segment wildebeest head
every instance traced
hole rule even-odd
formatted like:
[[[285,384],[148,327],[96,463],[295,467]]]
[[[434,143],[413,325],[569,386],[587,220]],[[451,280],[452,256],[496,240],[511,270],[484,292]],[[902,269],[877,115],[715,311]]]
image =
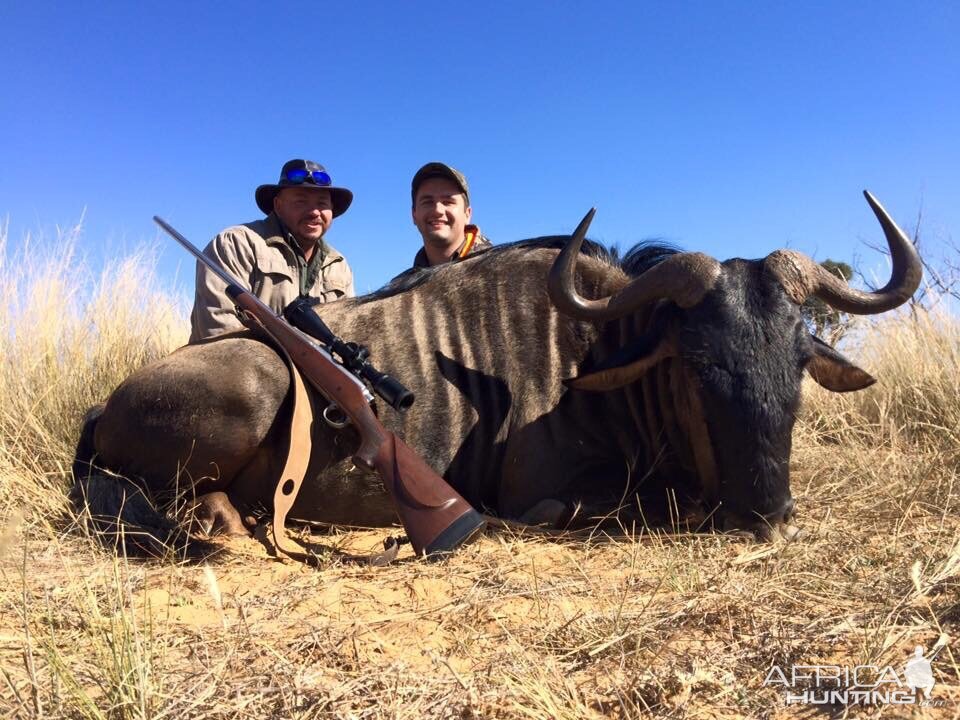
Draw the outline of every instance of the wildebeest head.
[[[864,192],[886,235],[893,267],[890,283],[875,293],[856,291],[801,253],[781,249],[760,260],[733,259],[721,263],[701,253],[676,253],[648,268],[610,298],[584,299],[575,288],[577,254],[594,211],[590,211],[554,264],[549,279],[549,295],[560,311],[581,319],[603,322],[638,318],[639,332],[625,333],[623,346],[567,384],[581,390],[610,391],[642,380],[656,366],[670,365],[671,391],[686,396],[673,401],[679,402],[705,500],[718,507],[722,526],[755,529],[762,537],[791,518],[794,506],[788,479],[792,431],[799,402],[802,373],[805,369],[825,388],[838,392],[863,389],[875,380],[807,331],[798,309],[807,297],[816,296],[841,311],[858,314],[881,313],[906,302],[920,284],[921,263],[912,244],[873,197]]]

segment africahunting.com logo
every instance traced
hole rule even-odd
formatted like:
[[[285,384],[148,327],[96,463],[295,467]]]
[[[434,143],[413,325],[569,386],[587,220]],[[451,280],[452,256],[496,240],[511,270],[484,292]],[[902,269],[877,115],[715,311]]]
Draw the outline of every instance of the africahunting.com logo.
[[[842,666],[838,665],[813,665],[771,666],[763,683],[763,687],[778,687],[783,690],[786,704],[833,705],[901,705],[942,706],[944,701],[930,698],[935,684],[932,662],[945,645],[942,638],[927,655],[922,646],[918,646],[902,667],[871,665]]]

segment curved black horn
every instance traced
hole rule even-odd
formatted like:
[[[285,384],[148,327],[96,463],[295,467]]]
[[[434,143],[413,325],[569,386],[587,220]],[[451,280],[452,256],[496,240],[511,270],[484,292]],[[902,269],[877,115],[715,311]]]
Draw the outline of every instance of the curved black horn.
[[[573,317],[589,317],[595,310],[597,301],[587,301],[578,294],[574,286],[575,267],[582,244],[596,211],[595,207],[589,210],[579,224],[570,239],[564,246],[552,266],[548,278],[548,294],[555,306],[562,312]]]
[[[612,296],[592,300],[581,297],[575,289],[575,268],[580,249],[595,211],[593,207],[578,226],[571,239],[563,248],[552,266],[548,280],[548,293],[555,306],[562,312],[578,319],[607,321],[625,316],[653,300],[669,298],[682,308],[695,306],[713,286],[720,273],[720,263],[703,253],[680,253],[665,260],[642,274]]]
[[[830,273],[808,256],[795,251],[781,250],[771,254],[765,261],[765,265],[776,275],[795,302],[799,305],[811,295],[818,297],[835,309],[852,314],[876,314],[888,311],[907,302],[919,286],[922,278],[922,264],[915,247],[872,194],[864,189],[864,195],[874,212],[884,232],[891,254],[892,271],[890,281],[882,288],[874,292],[865,292],[852,288],[845,282]]]

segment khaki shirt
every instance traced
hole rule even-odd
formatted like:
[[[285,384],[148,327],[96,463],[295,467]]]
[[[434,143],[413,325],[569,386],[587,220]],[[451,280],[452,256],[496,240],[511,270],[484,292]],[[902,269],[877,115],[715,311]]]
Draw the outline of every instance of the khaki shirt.
[[[293,238],[286,239],[277,218],[272,214],[264,219],[228,228],[216,236],[205,248],[204,253],[215,260],[243,286],[278,313],[301,294],[301,283],[305,282],[308,265],[299,251],[292,246]],[[203,264],[197,261],[195,302],[191,315],[191,343],[243,327],[225,290],[226,284]],[[319,268],[312,286],[306,289],[306,295],[327,302],[354,295],[353,275],[344,257],[328,244],[322,243],[315,251]]]

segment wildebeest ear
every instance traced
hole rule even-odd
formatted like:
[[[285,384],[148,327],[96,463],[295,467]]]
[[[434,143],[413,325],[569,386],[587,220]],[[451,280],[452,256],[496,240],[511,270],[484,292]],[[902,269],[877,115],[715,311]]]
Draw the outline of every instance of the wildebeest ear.
[[[844,392],[861,390],[875,383],[876,379],[860,368],[852,364],[838,352],[815,336],[811,335],[814,346],[814,355],[805,368],[817,383],[829,390],[836,392]]]
[[[647,342],[640,342],[629,348],[625,348],[592,371],[574,378],[564,380],[564,384],[575,389],[594,391],[609,391],[625,386],[637,380],[652,367],[662,360],[677,354],[675,344],[671,335],[660,335],[655,343]]]

